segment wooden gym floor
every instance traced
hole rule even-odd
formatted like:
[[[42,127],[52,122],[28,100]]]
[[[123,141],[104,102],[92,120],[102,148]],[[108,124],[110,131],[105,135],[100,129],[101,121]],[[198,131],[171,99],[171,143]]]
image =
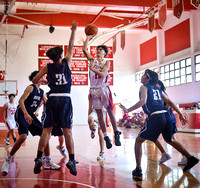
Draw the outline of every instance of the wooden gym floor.
[[[142,160],[143,178],[134,178],[131,173],[135,166],[134,145],[139,129],[131,129],[121,128],[122,134],[121,138],[122,146],[120,147],[113,146],[110,150],[106,150],[106,161],[99,163],[96,159],[99,152],[98,135],[93,139],[90,138],[90,132],[87,126],[74,126],[73,131],[75,146],[76,160],[80,162],[77,165],[78,176],[72,176],[69,172],[65,165],[68,159],[62,157],[56,147],[58,144],[58,137],[52,137],[50,141],[51,151],[51,155],[55,163],[61,164],[61,169],[57,171],[49,170],[44,170],[38,175],[33,174],[34,159],[36,155],[39,137],[32,137],[30,134],[25,144],[16,154],[10,166],[9,173],[6,175],[0,173],[0,188],[51,188],[55,187],[58,188],[63,187],[78,188],[92,187],[101,188],[132,188],[136,187],[151,188],[179,188],[177,187],[186,188],[196,188],[200,187],[200,163],[191,169],[190,172],[183,172],[181,166],[177,166],[177,162],[181,160],[181,154],[164,142],[162,138],[160,138],[164,146],[172,156],[172,159],[161,165],[158,162],[161,156],[159,151],[152,142],[146,141],[143,145],[143,155]],[[182,133],[177,133],[176,138],[196,157],[200,158],[200,134]],[[9,146],[6,146],[3,140],[5,139],[6,131],[4,130],[0,130],[0,167],[11,150],[13,143]],[[113,133],[109,128],[108,131],[113,141]]]

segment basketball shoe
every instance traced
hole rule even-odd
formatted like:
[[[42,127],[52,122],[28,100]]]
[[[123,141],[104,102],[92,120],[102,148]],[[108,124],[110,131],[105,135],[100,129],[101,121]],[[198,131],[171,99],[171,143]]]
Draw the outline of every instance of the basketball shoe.
[[[167,153],[162,153],[162,156],[160,160],[159,161],[160,164],[162,164],[168,160],[171,159],[171,155]]]
[[[107,149],[110,149],[112,146],[112,144],[109,137],[107,136],[105,136],[104,139],[105,140]]]
[[[7,144],[5,145],[10,145],[9,138],[7,138],[3,141]]]
[[[58,165],[54,163],[52,159],[48,160],[46,160],[45,163],[44,168],[46,169],[55,170],[59,170],[61,167]]]
[[[41,168],[43,164],[42,159],[38,158],[34,158],[36,159],[33,161],[35,161],[34,172],[35,174],[39,174],[41,172]]]
[[[179,163],[178,161],[178,165],[183,165],[183,166],[187,165],[187,159],[184,155]]]
[[[120,138],[121,132],[119,131],[115,131],[115,145],[117,146],[121,146]]]
[[[105,156],[106,157],[104,153],[105,152],[100,152],[98,158],[97,156],[97,161],[101,161],[105,160]]]
[[[192,156],[187,159],[187,163],[185,167],[184,166],[183,171],[188,171],[189,170],[199,162],[199,159],[195,158],[197,157]]]
[[[67,153],[64,147],[64,145],[61,149],[60,146],[56,146],[56,147],[60,152],[62,156],[67,157]]]
[[[68,169],[69,169],[71,174],[75,176],[77,175],[76,165],[76,161],[74,160],[69,160],[67,164],[66,165]]]
[[[137,167],[136,166],[135,170],[132,171],[132,175],[134,176],[138,176],[139,177],[143,175],[142,173],[142,169]]]
[[[7,158],[3,164],[2,168],[1,169],[2,173],[7,174],[8,174],[9,166],[11,162],[12,161],[8,159]]]

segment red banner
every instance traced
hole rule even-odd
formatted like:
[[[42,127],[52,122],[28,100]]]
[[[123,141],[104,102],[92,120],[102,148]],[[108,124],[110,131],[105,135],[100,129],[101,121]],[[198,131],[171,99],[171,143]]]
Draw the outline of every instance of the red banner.
[[[123,31],[121,31],[121,48],[124,49],[125,45],[125,30]]]
[[[199,6],[199,2],[200,4],[199,0],[191,0],[191,4],[195,7],[198,8]]]
[[[72,59],[71,66],[71,71],[88,71],[88,61],[87,60],[83,60],[77,59],[79,60],[75,59]]]
[[[5,78],[5,71],[0,71],[0,80],[4,80]]]
[[[183,5],[183,0],[172,0],[173,15],[178,18],[180,18],[184,9],[184,5],[183,7],[184,3]]]
[[[108,81],[109,85],[113,86],[113,76],[114,78],[113,74],[109,74]]]
[[[61,45],[45,45],[39,44],[38,47],[38,52],[39,56],[44,57],[46,56],[46,51],[50,49],[51,48],[58,46],[62,48],[64,47]]]
[[[113,72],[113,60],[109,60],[110,62],[110,70],[108,71]]]
[[[113,58],[113,48],[112,47],[108,47],[108,52],[107,56],[104,57],[106,58]],[[93,57],[96,57],[96,50],[97,46],[90,46],[90,52]]]
[[[40,59],[39,57],[38,62],[38,67],[40,71],[45,65],[47,65],[49,63],[53,63],[53,61],[49,59]]]
[[[72,74],[72,85],[88,85],[88,74]]]
[[[148,16],[148,29],[151,33],[154,29],[155,27],[155,20],[154,7],[149,11]]]
[[[162,29],[163,27],[167,17],[167,0],[161,0],[158,5],[158,10],[159,14],[158,23]]]
[[[77,58],[82,58],[86,57],[83,52],[82,50],[82,46],[74,46],[73,49],[73,53],[72,57]],[[65,48],[65,54],[67,54],[67,50],[68,46],[63,47]]]

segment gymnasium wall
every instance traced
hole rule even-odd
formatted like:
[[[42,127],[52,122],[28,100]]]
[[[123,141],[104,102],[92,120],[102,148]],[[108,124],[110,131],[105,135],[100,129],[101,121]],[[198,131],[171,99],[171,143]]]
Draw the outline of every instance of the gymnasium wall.
[[[157,60],[147,62],[147,63],[138,67],[138,72],[141,72],[148,68],[157,68],[162,65],[168,64],[174,62],[183,58],[192,57],[192,67],[193,79],[192,83],[191,83],[170,87],[167,88],[167,92],[170,97],[174,102],[179,103],[186,103],[200,101],[199,92],[200,94],[200,82],[195,82],[195,77],[194,73],[195,71],[194,62],[193,58],[195,54],[200,54],[200,6],[198,10],[194,11],[187,12],[187,11],[183,12],[181,19],[178,19],[171,14],[167,16],[166,22],[162,30],[156,30],[151,33],[149,31],[145,31],[139,35],[138,41],[139,45],[138,48],[140,49],[141,44],[145,43],[157,37]],[[170,48],[169,41],[165,41],[165,37],[167,32],[171,31],[176,32],[178,27],[183,27],[179,33],[173,33],[179,38],[179,42],[174,36],[173,39],[173,45]],[[166,43],[168,44],[167,49],[166,48]],[[179,36],[181,36],[182,41],[181,41]],[[141,58],[139,63],[140,65]]]
[[[30,26],[25,32],[23,39],[20,35],[22,34],[23,26],[13,25],[8,25],[8,72],[7,80],[18,80],[18,95],[15,100],[18,101],[20,96],[22,95],[25,88],[31,83],[28,79],[29,74],[33,71],[38,69],[38,44],[45,44],[68,45],[69,36],[71,32],[69,28],[57,27],[53,34],[49,34],[48,27]],[[113,95],[114,102],[125,101],[125,102],[133,100],[133,101],[138,97],[138,93],[134,93],[134,73],[137,69],[137,62],[139,61],[137,43],[135,42],[138,36],[130,32],[126,32],[126,45],[124,50],[121,49],[120,44],[120,34],[117,38],[117,50],[115,55],[114,53],[114,86],[110,86],[113,93],[116,93],[116,97]],[[87,124],[88,110],[88,98],[89,86],[72,86],[71,96],[73,104],[74,114],[74,125],[78,125]],[[1,36],[0,41],[0,71],[5,69],[4,63],[5,59],[3,56],[5,52],[5,26],[4,24],[0,32]],[[81,38],[85,39],[84,28],[78,28],[76,34],[75,45],[82,45]],[[112,35],[100,39],[92,45],[96,46],[104,42],[112,36]],[[0,107],[8,100],[4,97],[0,97]],[[46,91],[48,91],[48,86],[40,86]],[[112,40],[107,43],[107,45],[112,46]]]

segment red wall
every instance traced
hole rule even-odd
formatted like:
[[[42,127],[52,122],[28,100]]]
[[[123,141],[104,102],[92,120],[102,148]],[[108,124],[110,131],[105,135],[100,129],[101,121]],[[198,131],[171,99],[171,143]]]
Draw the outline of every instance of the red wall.
[[[165,54],[166,56],[174,53],[185,49],[190,47],[190,26],[189,19],[188,19],[183,22],[165,31]]]
[[[143,65],[153,61],[157,60],[157,37],[155,37],[141,44],[140,45],[140,65]]]

